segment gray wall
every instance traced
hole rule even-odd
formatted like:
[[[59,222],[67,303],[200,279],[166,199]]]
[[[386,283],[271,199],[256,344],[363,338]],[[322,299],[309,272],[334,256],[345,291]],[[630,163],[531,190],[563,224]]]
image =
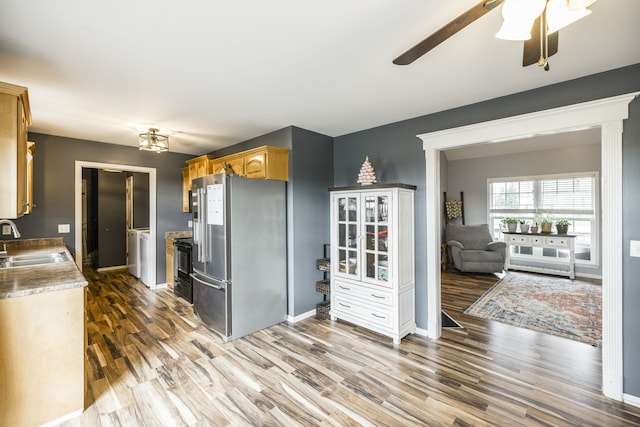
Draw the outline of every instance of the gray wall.
[[[416,318],[419,327],[425,328],[427,324],[426,268],[424,261],[426,256],[425,239],[425,162],[421,142],[416,135],[439,130],[498,119],[632,92],[640,91],[640,64],[626,67],[532,90],[390,124],[338,137],[334,141],[334,182],[336,186],[354,184],[356,175],[365,155],[369,155],[381,182],[404,182],[418,186],[416,194]],[[629,186],[639,181],[640,173],[638,163],[640,159],[638,135],[640,126],[640,112],[636,100],[629,119],[624,122],[623,142],[625,158],[624,181],[626,185],[623,202],[625,235],[624,278],[624,330],[626,362],[624,368],[625,393],[640,396],[640,366],[632,362],[640,352],[640,336],[634,331],[639,319],[640,294],[635,278],[640,277],[640,264],[637,258],[629,258],[628,238],[640,239],[640,229],[637,223],[637,213],[640,209],[640,198]],[[424,101],[428,105],[428,93]]]
[[[322,301],[322,294],[315,292],[315,282],[322,279],[322,273],[315,269],[315,260],[323,256],[323,244],[330,242],[330,202],[328,189],[333,184],[333,139],[328,136],[293,127],[293,149],[291,153],[291,170],[294,179],[290,181],[289,213],[292,219],[289,224],[289,236],[293,236],[295,246],[290,254],[290,267],[295,286],[289,313],[296,316],[315,309],[315,304]]]
[[[640,210],[640,100],[636,99],[630,106],[630,118],[624,123],[623,144],[623,222],[622,226],[623,232],[623,331],[624,392],[636,396],[640,396],[640,366],[637,362],[640,354],[640,334],[638,328],[640,321],[640,258],[630,256],[630,240],[640,240],[640,222],[637,217]]]
[[[328,188],[333,184],[333,153],[331,137],[296,127],[290,126],[211,153],[216,156],[222,156],[265,145],[280,147],[289,149],[289,180],[287,184],[288,296],[288,315],[294,317],[315,309],[315,304],[323,300],[321,294],[315,292],[315,282],[323,277],[315,268],[315,260],[322,257],[323,244],[329,242],[329,201]]]
[[[165,261],[165,244],[164,235],[166,231],[186,230],[190,215],[182,212],[182,177],[181,168],[185,166],[185,160],[194,156],[175,153],[166,153],[158,154],[139,151],[137,148],[40,134],[30,133],[29,140],[36,142],[36,152],[34,167],[34,196],[36,207],[32,214],[24,216],[16,221],[23,238],[61,237],[73,253],[81,248],[75,249],[74,204],[75,160],[156,168],[157,190],[156,278],[159,284],[166,282]],[[58,234],[56,225],[61,223],[70,224],[71,232],[67,234]]]

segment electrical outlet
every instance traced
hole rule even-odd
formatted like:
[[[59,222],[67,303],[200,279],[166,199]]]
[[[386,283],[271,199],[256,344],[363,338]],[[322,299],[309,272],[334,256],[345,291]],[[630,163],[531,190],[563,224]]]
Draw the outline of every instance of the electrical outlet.
[[[12,233],[11,227],[8,225],[4,225],[3,223],[2,228],[2,235],[11,235]]]
[[[70,224],[58,224],[58,233],[69,233],[70,231]]]
[[[640,241],[635,240],[631,240],[630,243],[630,256],[633,257],[640,257]]]

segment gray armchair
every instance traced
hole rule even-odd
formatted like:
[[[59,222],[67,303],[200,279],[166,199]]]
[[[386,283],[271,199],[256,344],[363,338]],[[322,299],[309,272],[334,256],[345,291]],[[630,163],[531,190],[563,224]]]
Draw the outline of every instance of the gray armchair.
[[[451,223],[447,225],[446,234],[446,241],[454,265],[460,272],[472,272],[485,273],[502,272],[505,260],[505,250],[506,244],[503,242],[494,242],[487,224],[473,225],[469,225],[453,224]]]

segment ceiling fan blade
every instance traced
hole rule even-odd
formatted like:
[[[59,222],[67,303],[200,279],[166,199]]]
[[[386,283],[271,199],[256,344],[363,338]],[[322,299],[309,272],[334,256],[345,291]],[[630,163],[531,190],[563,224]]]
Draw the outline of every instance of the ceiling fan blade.
[[[504,0],[487,0],[481,2],[472,8],[468,10],[440,29],[405,52],[392,62],[397,65],[407,65],[413,62],[456,33],[472,23],[502,3]]]
[[[543,37],[540,24],[541,17],[538,17],[535,21],[532,27],[531,38],[528,40],[524,41],[523,56],[523,67],[538,63],[538,61],[546,49],[546,41]],[[559,32],[556,31],[548,36],[548,50],[547,59],[558,52]],[[541,44],[541,38],[542,40],[542,47]]]

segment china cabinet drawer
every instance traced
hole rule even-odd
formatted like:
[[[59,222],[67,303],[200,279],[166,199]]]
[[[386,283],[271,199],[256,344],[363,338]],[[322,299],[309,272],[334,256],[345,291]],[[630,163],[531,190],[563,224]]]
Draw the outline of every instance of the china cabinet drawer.
[[[364,304],[359,300],[346,297],[339,295],[335,295],[335,305],[331,308],[337,312],[335,314],[343,313],[347,316],[355,316],[364,320],[369,323],[388,328],[392,327],[392,310]]]
[[[377,289],[372,286],[363,286],[335,280],[334,291],[337,295],[343,296],[347,298],[352,297],[390,306],[393,306],[393,299],[392,292],[388,290]]]

